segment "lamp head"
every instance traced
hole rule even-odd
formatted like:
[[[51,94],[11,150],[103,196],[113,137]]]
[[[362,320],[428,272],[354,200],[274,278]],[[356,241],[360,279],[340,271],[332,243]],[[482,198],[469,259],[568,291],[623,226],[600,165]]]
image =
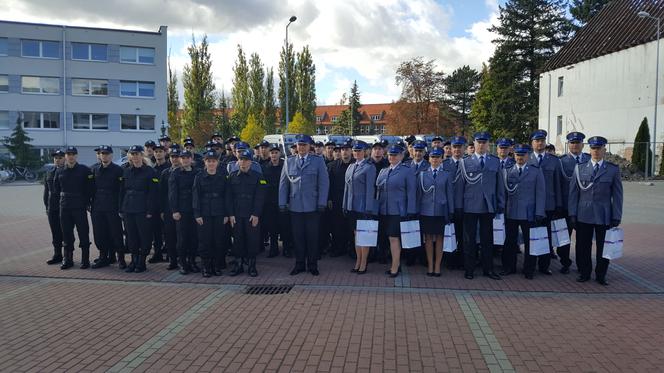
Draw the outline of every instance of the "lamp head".
[[[291,16],[289,20],[289,22],[295,22],[297,19],[297,17],[295,16]]]

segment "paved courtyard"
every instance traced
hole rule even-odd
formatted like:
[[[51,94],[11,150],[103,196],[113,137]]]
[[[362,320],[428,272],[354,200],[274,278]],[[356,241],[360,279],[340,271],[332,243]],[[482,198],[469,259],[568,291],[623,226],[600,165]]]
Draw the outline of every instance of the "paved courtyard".
[[[369,264],[369,274],[361,276],[348,272],[354,262],[348,258],[322,258],[319,277],[304,274],[289,277],[293,259],[258,257],[259,276],[218,277],[182,276],[166,269],[166,264],[149,265],[147,273],[126,274],[115,267],[81,270],[77,266],[67,271],[44,264],[51,254],[49,229],[41,200],[41,185],[0,185],[0,372],[176,371],[229,372],[373,371],[454,372],[544,371],[567,372],[662,371],[664,357],[664,182],[653,186],[625,183],[625,257],[611,262],[607,288],[593,282],[578,284],[575,271],[568,275],[558,274],[559,262],[552,262],[553,276],[538,276],[531,282],[518,275],[495,281],[479,277],[469,282],[460,271],[444,271],[441,278],[425,277],[425,266],[404,267],[404,275],[392,280],[383,274],[387,265]],[[294,285],[289,293],[274,295],[245,294],[250,285]],[[74,260],[78,265],[80,252],[76,251]]]

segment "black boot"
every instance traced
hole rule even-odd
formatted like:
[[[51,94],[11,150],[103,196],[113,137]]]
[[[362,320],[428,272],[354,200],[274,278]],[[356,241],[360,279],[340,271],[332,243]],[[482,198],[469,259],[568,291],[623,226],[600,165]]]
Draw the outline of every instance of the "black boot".
[[[62,263],[60,267],[61,270],[65,270],[70,268],[73,267],[73,250],[65,250],[65,252]]]
[[[62,262],[63,261],[62,248],[60,247],[54,247],[53,257],[46,262],[49,265],[58,264]]]
[[[183,257],[178,259],[178,263],[180,268],[179,271],[180,274],[185,275],[189,274],[190,270],[190,268],[186,258]]]
[[[177,258],[173,257],[169,258],[169,265],[167,266],[167,270],[173,270],[178,269],[178,267]]]
[[[219,270],[225,269],[227,268],[226,257],[225,255],[222,255],[217,261],[215,264],[215,268]]]
[[[137,264],[134,271],[136,273],[146,272],[146,255],[144,254],[139,254],[137,259]]]
[[[92,264],[91,268],[95,269],[105,267],[109,265],[109,261],[105,252],[105,251],[100,250],[100,254],[98,260]]]
[[[202,277],[208,278],[212,276],[212,262],[210,258],[202,258]]]
[[[148,263],[157,263],[162,262],[164,261],[162,253],[162,248],[159,248],[155,247],[155,251],[153,256],[148,260]]]
[[[221,276],[222,274],[222,260],[223,262],[223,268],[225,268],[225,257],[221,257],[223,258],[215,258],[213,262],[212,263],[212,275],[217,276]]]
[[[126,269],[127,266],[125,261],[125,257],[124,253],[120,253],[119,251],[118,256],[118,261],[117,259],[119,269],[122,270]]]
[[[90,267],[89,252],[89,248],[81,248],[82,255],[80,269],[87,269]]]
[[[236,258],[233,263],[231,269],[229,273],[230,276],[236,276],[244,272],[244,270],[241,259],[240,258]]]
[[[189,256],[189,265],[192,273],[199,273],[201,270],[199,266],[197,265],[195,256],[191,256],[190,258]]]
[[[137,264],[138,259],[138,255],[132,254],[131,255],[131,261],[124,271],[127,273],[132,273],[135,271]]]
[[[249,259],[248,264],[248,272],[249,276],[254,277],[256,277],[258,274],[256,267],[256,259],[257,258],[253,257]]]
[[[111,264],[115,264],[117,262],[116,258],[115,251],[111,250],[107,253],[107,257],[109,265]]]

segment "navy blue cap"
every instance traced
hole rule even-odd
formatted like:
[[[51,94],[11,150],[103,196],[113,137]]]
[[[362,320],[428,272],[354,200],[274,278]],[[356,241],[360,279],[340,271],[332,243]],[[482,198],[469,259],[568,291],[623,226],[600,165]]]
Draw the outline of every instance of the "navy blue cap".
[[[427,145],[425,141],[417,140],[412,143],[413,148],[417,150],[423,150],[425,149]]]
[[[583,133],[579,132],[569,132],[566,137],[569,143],[570,142],[583,142],[584,138],[585,140],[585,136]]]
[[[239,153],[239,158],[242,159],[252,159],[253,157],[253,155],[251,151],[247,149]]]
[[[450,140],[451,145],[465,145],[467,142],[466,138],[462,136],[455,136]]]
[[[185,140],[183,144],[184,147],[191,146],[191,147],[195,147],[194,143],[193,141],[189,141]]]
[[[171,157],[178,157],[179,159],[181,151],[179,147],[175,148],[171,147],[170,156]]]
[[[474,135],[474,140],[477,141],[490,141],[491,137],[489,133],[485,131],[479,131],[481,132],[476,132]]]
[[[102,153],[113,153],[113,150],[111,146],[106,145],[102,145],[98,147],[98,151]]]
[[[447,141],[443,143],[443,146],[451,146],[451,141]]]
[[[442,137],[440,136],[437,136],[433,137],[431,141],[434,142],[434,141],[438,141],[442,142],[444,141]]]
[[[237,142],[241,140],[236,136],[233,136],[229,137],[226,141],[226,143]]]
[[[206,142],[205,147],[208,148],[212,148],[210,147],[214,146],[215,142],[214,142],[210,140]]]
[[[374,147],[379,147],[384,148],[385,146],[385,145],[382,141],[378,141],[374,143],[371,145],[372,149]]]
[[[300,143],[313,144],[313,140],[311,136],[303,134],[298,134],[296,137],[296,143]]]
[[[153,150],[159,150],[157,149],[165,150],[165,147],[164,146],[160,144],[156,144],[153,148],[155,149]]]
[[[99,152],[99,150],[101,146],[98,146],[94,148],[93,151],[98,152]]]
[[[142,153],[144,150],[143,146],[139,145],[133,145],[129,148],[128,152],[131,153]]]
[[[499,138],[496,143],[498,147],[509,147],[514,145],[514,143],[512,139],[506,138]]]
[[[438,147],[434,147],[429,153],[429,157],[442,157],[444,153],[443,149],[442,149]]]
[[[410,135],[406,137],[405,136],[404,140],[406,143],[410,145],[411,144],[415,141],[416,141],[416,139],[414,135]]]
[[[314,145],[317,147],[324,147],[324,145],[322,141],[316,141]]]
[[[260,148],[261,147],[270,147],[271,145],[268,140],[264,140],[259,143]]]
[[[260,143],[258,143],[254,145],[253,149],[256,150],[260,147]]]
[[[392,145],[388,150],[388,154],[399,154],[403,152],[404,150],[404,148],[398,145]]]
[[[600,147],[606,145],[607,141],[608,142],[606,138],[599,136],[593,136],[588,139],[588,143],[591,148],[594,147]]]
[[[171,139],[168,135],[164,135],[159,138],[159,141],[171,141]]]
[[[144,143],[145,148],[146,147],[153,147],[157,144],[152,140],[149,140]]]
[[[51,153],[51,156],[56,157],[63,157],[65,154],[63,150],[59,149],[58,149]]]
[[[249,145],[247,143],[240,141],[235,144],[235,149],[238,150],[242,150],[249,149]]]
[[[525,154],[530,153],[532,149],[531,148],[529,145],[525,144],[517,144],[514,148],[514,153],[517,154]]]
[[[352,139],[347,139],[347,140],[340,144],[339,147],[342,148],[353,148],[353,143]]]
[[[336,147],[336,143],[333,141],[329,141],[325,143],[326,148],[327,146],[331,146]]]
[[[193,157],[193,153],[190,151],[186,150],[182,150],[180,153],[180,156],[183,157]]]
[[[276,144],[271,144],[270,147],[270,151],[281,151],[280,147]]]
[[[210,140],[211,140],[217,137],[223,139],[223,137],[220,133],[216,132],[211,135]]]
[[[547,135],[547,131],[546,131],[542,129],[537,129],[539,130],[534,131],[531,136],[531,140],[533,140],[546,139]]]
[[[217,153],[214,151],[210,150],[210,151],[205,152],[203,156],[204,159],[218,159]]]
[[[406,149],[406,143],[402,140],[397,141],[394,145],[396,145],[402,148],[402,149]]]
[[[355,150],[364,150],[368,148],[369,146],[366,142],[359,140],[358,140],[354,142],[352,149]]]
[[[297,147],[296,143],[294,143],[290,145],[291,150],[292,149]]]
[[[170,145],[170,149],[172,150],[177,149],[179,150],[181,148],[179,144],[177,143],[173,143]]]
[[[65,150],[65,153],[68,154],[78,154],[78,151],[76,147],[72,146],[68,146]]]

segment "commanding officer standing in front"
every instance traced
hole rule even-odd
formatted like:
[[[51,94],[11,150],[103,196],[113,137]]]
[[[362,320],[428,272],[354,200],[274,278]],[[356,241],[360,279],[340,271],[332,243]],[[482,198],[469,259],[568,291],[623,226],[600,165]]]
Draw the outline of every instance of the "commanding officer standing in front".
[[[323,158],[308,153],[313,141],[309,135],[298,135],[296,140],[298,155],[288,157],[282,170],[279,192],[279,206],[282,211],[290,210],[291,216],[291,222],[296,253],[296,264],[290,275],[296,275],[305,271],[307,266],[312,275],[317,276],[319,272],[317,263],[319,255],[318,241],[320,213],[325,210],[329,188],[329,179]]]
[[[591,257],[593,234],[595,235],[596,251],[596,263],[595,273],[597,282],[603,285],[608,285],[606,279],[609,263],[608,259],[603,258],[603,251],[606,233],[607,229],[619,226],[622,218],[623,198],[623,189],[620,170],[618,166],[605,160],[605,145],[607,141],[604,137],[597,136],[589,138],[588,143],[591,149],[591,161],[576,166],[573,178],[570,182],[569,207],[569,214],[572,226],[576,228],[576,257],[579,273],[578,282],[585,282],[589,280],[592,272],[592,261]]]
[[[77,149],[69,146],[65,151],[65,166],[56,170],[54,182],[54,192],[60,195],[60,219],[64,243],[64,258],[60,269],[67,269],[73,266],[74,234],[74,227],[76,227],[79,239],[79,245],[81,249],[81,269],[86,269],[90,267],[89,256],[89,250],[90,244],[88,219],[86,210],[90,205],[93,186],[93,176],[89,168],[77,162]]]
[[[100,252],[99,259],[93,264],[91,268],[101,268],[115,262],[115,252],[121,253],[120,258],[124,261],[122,225],[118,212],[119,204],[118,200],[122,184],[123,169],[112,162],[113,150],[110,146],[103,145],[99,147],[100,163],[94,165],[92,169],[95,182],[91,210],[91,214],[95,244]]]
[[[50,265],[61,263],[63,259],[62,248],[63,243],[62,230],[60,220],[59,201],[60,195],[54,191],[54,182],[56,172],[64,166],[64,157],[65,153],[61,150],[57,150],[52,153],[53,158],[54,168],[48,171],[45,176],[43,200],[45,206],[52,237],[53,255],[51,259],[46,262]]]
[[[573,180],[575,167],[590,160],[590,154],[582,152],[584,144],[585,135],[580,132],[572,132],[567,135],[568,145],[568,153],[560,157],[562,178],[562,196],[563,216],[565,217],[568,228],[568,231],[571,237],[572,229],[568,211],[570,182]],[[561,265],[560,273],[567,274],[570,272],[569,268],[572,263],[570,256],[570,244],[568,244],[557,248],[557,253],[560,259]]]
[[[185,275],[191,272],[200,272],[200,268],[196,264],[195,259],[197,242],[196,231],[196,223],[193,214],[193,200],[192,189],[197,172],[193,167],[193,155],[189,150],[185,150],[180,153],[181,163],[181,167],[173,171],[169,178],[169,200],[172,216],[176,223],[178,260],[181,274]]]
[[[461,209],[464,215],[464,223],[465,279],[473,279],[477,252],[476,233],[479,222],[483,275],[497,281],[501,277],[493,271],[493,220],[495,215],[504,211],[505,192],[502,180],[502,172],[498,158],[487,153],[489,144],[490,136],[487,132],[479,132],[474,135],[474,154],[461,160],[459,178],[455,186],[456,199],[455,204],[456,210]]]

